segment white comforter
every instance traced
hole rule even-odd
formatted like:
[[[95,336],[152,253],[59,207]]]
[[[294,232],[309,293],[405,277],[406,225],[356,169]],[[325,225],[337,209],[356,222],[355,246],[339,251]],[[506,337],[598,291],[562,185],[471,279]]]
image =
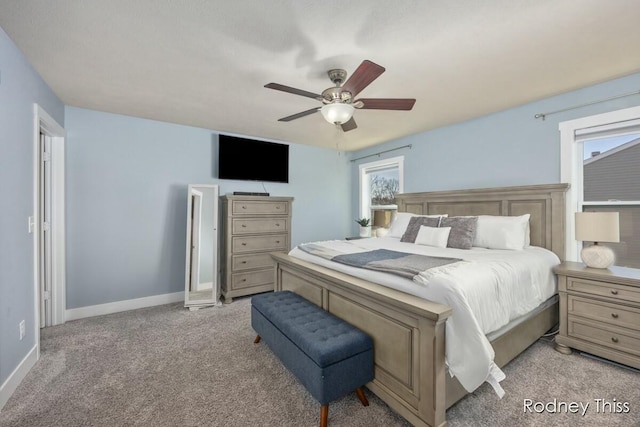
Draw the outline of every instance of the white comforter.
[[[556,281],[551,269],[560,262],[556,255],[545,249],[537,247],[528,247],[521,251],[474,248],[470,250],[432,247],[400,242],[397,238],[372,238],[353,241],[329,241],[320,243],[333,250],[347,253],[383,248],[403,252],[434,256],[460,258],[464,261],[428,270],[416,276],[413,281],[392,274],[377,272],[336,263],[294,248],[290,255],[411,294],[452,307],[453,313],[446,323],[446,358],[449,371],[470,393],[485,381],[490,383],[501,398],[505,394],[499,384],[505,374],[493,363],[494,351],[485,335],[501,327],[532,310],[556,293]]]

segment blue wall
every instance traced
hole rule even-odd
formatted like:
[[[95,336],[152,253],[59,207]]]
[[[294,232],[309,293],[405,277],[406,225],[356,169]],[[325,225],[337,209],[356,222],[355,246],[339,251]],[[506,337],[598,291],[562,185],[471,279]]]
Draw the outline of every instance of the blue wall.
[[[61,102],[34,70],[4,31],[0,29],[0,258],[0,385],[4,382],[27,354],[35,346],[33,254],[33,234],[28,234],[28,217],[34,215],[33,192],[33,171],[34,103],[38,103],[60,124],[64,124],[64,107]],[[19,341],[19,323],[23,319],[26,323],[26,337]]]
[[[482,117],[399,139],[353,153],[355,158],[409,144],[413,145],[412,149],[403,149],[355,162],[351,171],[352,205],[353,212],[358,212],[358,164],[401,155],[405,155],[404,172],[404,192],[412,192],[555,183],[560,181],[560,138],[558,128],[559,122],[640,105],[640,95],[630,96],[548,116],[543,120],[534,118],[535,114],[558,110],[640,90],[640,73],[625,77]]]
[[[65,126],[67,133],[66,152],[67,276],[67,309],[181,291],[184,290],[187,184],[220,184],[220,194],[242,191],[263,192],[262,183],[220,180],[215,179],[217,133],[208,130],[76,108],[67,107]],[[294,144],[290,144],[290,182],[286,184],[266,183],[266,189],[272,196],[293,196],[292,244],[314,240],[341,238],[348,234],[352,215],[344,210],[350,206],[350,164],[344,155],[333,150]]]

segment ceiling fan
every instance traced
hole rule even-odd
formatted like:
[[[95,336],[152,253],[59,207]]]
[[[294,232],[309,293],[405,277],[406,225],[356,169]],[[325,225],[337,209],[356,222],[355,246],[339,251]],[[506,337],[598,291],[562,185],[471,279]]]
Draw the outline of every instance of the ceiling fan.
[[[411,110],[415,103],[416,99],[386,98],[362,98],[354,100],[357,95],[384,72],[385,68],[368,60],[364,60],[351,76],[345,81],[347,74],[345,70],[339,69],[333,69],[328,71],[329,78],[335,85],[318,94],[275,83],[267,83],[264,87],[272,89],[320,100],[324,105],[279,119],[279,121],[288,122],[320,111],[325,119],[330,123],[340,126],[344,132],[358,128],[353,117],[354,109]]]

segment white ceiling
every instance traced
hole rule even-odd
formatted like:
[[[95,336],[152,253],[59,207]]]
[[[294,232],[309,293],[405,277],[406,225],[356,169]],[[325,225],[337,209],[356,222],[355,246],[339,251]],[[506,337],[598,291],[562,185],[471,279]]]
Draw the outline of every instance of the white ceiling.
[[[359,149],[640,71],[640,0],[446,0],[389,1],[385,0],[284,0],[274,1],[252,0],[106,0],[3,0],[0,4],[0,24],[58,96],[67,105],[212,129],[224,132],[347,150]],[[417,98],[413,111],[356,110],[357,129],[343,134],[317,113],[288,123],[276,119],[321,105],[316,100],[264,88],[265,83],[274,82],[317,93],[331,86],[326,70],[339,67],[351,72],[366,58],[385,67],[387,71],[359,94],[365,98]]]

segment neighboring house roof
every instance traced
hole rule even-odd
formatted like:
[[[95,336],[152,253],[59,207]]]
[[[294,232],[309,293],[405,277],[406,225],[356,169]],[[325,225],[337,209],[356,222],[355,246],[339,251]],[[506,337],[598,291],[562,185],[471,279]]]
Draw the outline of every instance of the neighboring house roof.
[[[584,166],[588,165],[602,159],[610,156],[619,152],[630,148],[639,144],[640,144],[640,137],[630,141],[626,143],[605,152],[589,158],[584,160]]]

